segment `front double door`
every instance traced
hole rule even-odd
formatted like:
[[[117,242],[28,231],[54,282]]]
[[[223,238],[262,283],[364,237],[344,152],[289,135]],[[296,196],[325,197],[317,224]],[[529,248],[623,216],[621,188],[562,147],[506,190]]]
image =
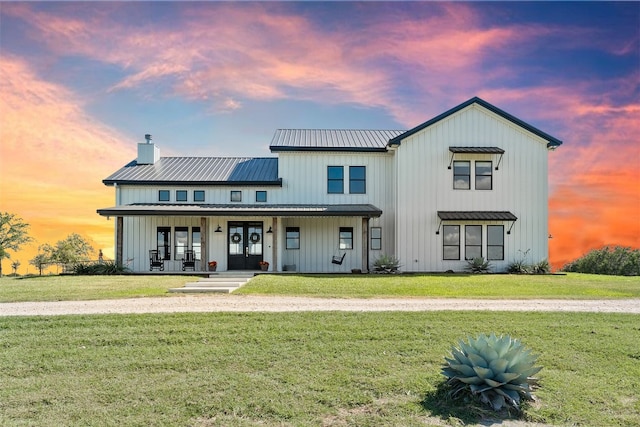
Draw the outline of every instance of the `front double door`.
[[[259,262],[263,260],[263,222],[228,222],[228,270],[256,270],[260,269]]]

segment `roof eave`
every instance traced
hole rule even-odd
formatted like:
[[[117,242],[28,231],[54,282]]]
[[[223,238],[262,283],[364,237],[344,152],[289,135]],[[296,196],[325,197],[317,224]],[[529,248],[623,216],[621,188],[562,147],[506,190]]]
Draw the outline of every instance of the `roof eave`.
[[[106,179],[102,181],[106,186],[121,185],[142,185],[144,186],[159,185],[186,186],[275,186],[282,187],[282,177],[275,181],[170,181],[162,180],[164,181],[132,180],[112,180]]]
[[[386,152],[389,150],[385,147],[381,147],[377,148],[371,147],[306,147],[284,146],[270,146],[270,150],[275,153],[280,152]]]

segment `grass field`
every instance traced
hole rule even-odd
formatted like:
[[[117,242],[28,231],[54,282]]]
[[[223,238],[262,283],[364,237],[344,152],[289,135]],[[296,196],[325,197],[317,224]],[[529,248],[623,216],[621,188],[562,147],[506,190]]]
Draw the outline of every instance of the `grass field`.
[[[475,422],[483,415],[466,404],[449,403],[438,389],[443,377],[438,373],[444,356],[457,339],[481,332],[510,333],[539,355],[541,387],[536,393],[539,400],[526,408],[523,419],[557,425],[614,426],[640,426],[640,320],[638,315],[584,313],[425,312],[421,313],[280,313],[62,316],[56,317],[0,317],[0,425],[185,426],[388,426],[459,425]]]
[[[291,295],[345,298],[396,297],[462,298],[554,298],[577,299],[612,298],[640,298],[640,277],[605,276],[571,273],[566,275],[354,275],[260,275],[234,293],[240,294]],[[124,276],[48,276],[19,279],[7,277],[0,279],[0,302],[31,301],[85,300],[156,296],[176,296],[166,292],[169,288],[182,286],[188,281],[197,281],[198,277],[182,276],[153,276],[128,275]]]

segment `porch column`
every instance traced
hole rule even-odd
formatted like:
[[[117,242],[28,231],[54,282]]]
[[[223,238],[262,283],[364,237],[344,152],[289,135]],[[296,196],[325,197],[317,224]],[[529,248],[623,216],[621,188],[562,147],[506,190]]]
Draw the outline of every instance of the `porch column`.
[[[123,264],[123,217],[119,216],[116,219],[116,265],[121,267]]]
[[[207,238],[208,234],[207,219],[206,217],[200,217],[200,227],[201,233],[200,231],[201,263],[200,268],[203,272],[208,270],[208,258],[207,254],[208,254]]]
[[[362,267],[361,269],[363,273],[368,272],[369,262],[369,219],[363,216],[362,221]]]
[[[273,266],[272,271],[280,271],[278,264],[278,226],[277,228],[278,221],[277,217],[272,217],[272,232],[273,230],[272,239],[272,258]]]

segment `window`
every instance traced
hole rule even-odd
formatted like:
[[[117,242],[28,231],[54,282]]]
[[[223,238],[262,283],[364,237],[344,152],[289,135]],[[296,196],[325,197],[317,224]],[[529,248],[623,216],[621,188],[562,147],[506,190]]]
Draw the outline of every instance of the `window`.
[[[171,260],[170,248],[171,249],[171,227],[157,227],[157,247],[159,258],[165,260]]]
[[[475,161],[475,190],[492,190],[492,161]]]
[[[159,190],[158,195],[158,200],[161,202],[166,202],[170,201],[170,191],[168,190]]]
[[[193,195],[193,201],[196,202],[204,202],[205,200],[205,194],[204,190],[194,190]]]
[[[200,227],[192,227],[192,249],[194,252],[194,259],[199,260],[201,259],[201,236]]]
[[[267,191],[256,191],[256,195],[255,193],[256,198],[256,202],[267,202]]]
[[[500,225],[488,225],[487,228],[487,260],[504,260],[504,226]]]
[[[453,165],[454,175],[454,189],[470,189],[470,161],[454,161],[454,167]]]
[[[371,250],[381,250],[382,248],[382,239],[381,228],[379,227],[372,227],[370,231],[371,235]]]
[[[187,200],[187,191],[185,190],[177,190],[176,193],[176,201],[179,202],[186,202]]]
[[[460,260],[460,225],[443,225],[443,260]]]
[[[339,227],[339,249],[353,249],[353,227]]]
[[[366,194],[366,166],[349,166],[349,194]]]
[[[482,225],[466,225],[465,228],[465,259],[470,260],[482,257]]]
[[[188,227],[175,227],[175,244],[174,259],[178,260],[183,258],[186,250],[188,249]]]
[[[241,202],[242,200],[242,191],[232,190],[230,196],[231,203],[232,202]]]
[[[300,227],[286,227],[286,249],[300,249]]]
[[[328,166],[328,190],[327,190],[329,194],[340,194],[344,193],[344,168],[341,166]]]

